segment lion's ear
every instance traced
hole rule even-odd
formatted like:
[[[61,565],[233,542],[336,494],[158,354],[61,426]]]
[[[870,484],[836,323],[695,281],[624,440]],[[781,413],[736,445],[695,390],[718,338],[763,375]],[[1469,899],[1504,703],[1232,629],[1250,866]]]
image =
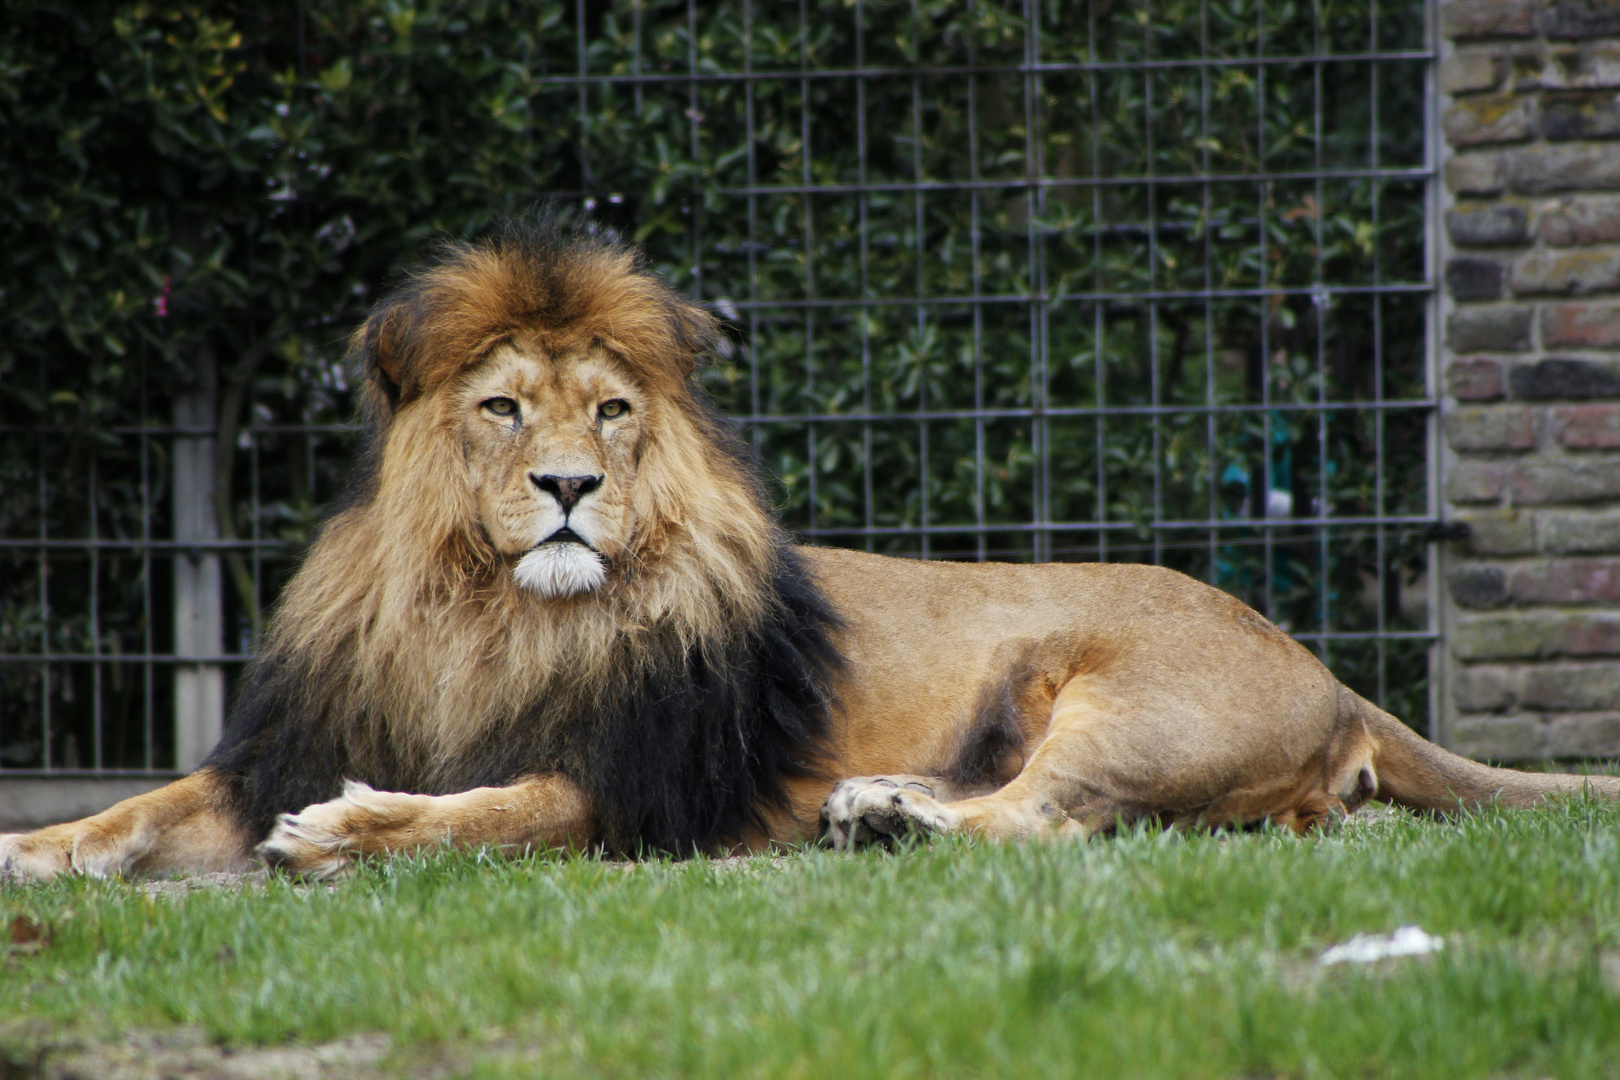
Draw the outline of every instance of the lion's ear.
[[[713,315],[697,306],[683,303],[676,309],[679,328],[680,347],[677,362],[681,379],[689,378],[701,358],[713,352],[720,338],[720,323]]]
[[[404,380],[404,366],[400,346],[399,320],[393,305],[380,308],[371,315],[356,335],[354,351],[358,353],[364,368],[365,377],[378,389],[392,410],[400,404]]]

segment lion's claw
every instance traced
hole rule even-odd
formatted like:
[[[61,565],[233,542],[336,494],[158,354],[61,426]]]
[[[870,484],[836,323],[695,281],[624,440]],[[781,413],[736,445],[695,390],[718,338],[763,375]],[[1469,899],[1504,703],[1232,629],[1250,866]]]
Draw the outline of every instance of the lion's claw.
[[[348,781],[340,797],[308,806],[297,814],[282,813],[267,838],[255,847],[254,853],[268,865],[301,877],[329,880],[351,867],[364,853],[364,839],[408,819],[423,797],[376,790],[358,781]]]

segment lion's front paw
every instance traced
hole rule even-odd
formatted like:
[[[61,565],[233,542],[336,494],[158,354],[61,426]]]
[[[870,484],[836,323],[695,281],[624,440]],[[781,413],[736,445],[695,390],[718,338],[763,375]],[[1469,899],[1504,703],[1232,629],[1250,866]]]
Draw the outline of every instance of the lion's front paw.
[[[28,881],[45,879],[65,874],[71,870],[71,847],[47,837],[41,838],[39,833],[0,834],[0,880],[8,879]]]
[[[359,781],[347,781],[341,797],[309,806],[296,814],[281,814],[268,837],[255,848],[255,853],[268,864],[303,877],[333,878],[363,856],[396,850],[418,816],[423,796],[378,791]]]
[[[0,834],[0,879],[26,880],[43,880],[71,873],[107,879],[127,871],[132,855],[128,838],[79,823],[50,827],[27,833]]]
[[[955,830],[959,823],[955,812],[935,798],[932,786],[919,777],[860,777],[839,781],[821,810],[822,837],[837,850],[849,850],[873,844],[889,846],[906,837],[922,837]]]

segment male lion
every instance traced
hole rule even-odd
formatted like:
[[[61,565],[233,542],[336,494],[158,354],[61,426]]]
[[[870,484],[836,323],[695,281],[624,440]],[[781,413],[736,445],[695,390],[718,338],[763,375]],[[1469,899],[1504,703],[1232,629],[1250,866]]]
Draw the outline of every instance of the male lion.
[[[1434,746],[1336,681],[1311,653],[1235,598],[1168,569],[1137,565],[986,565],[913,561],[794,545],[773,521],[748,453],[690,379],[718,331],[712,318],[640,269],[635,254],[607,241],[546,226],[511,225],[481,244],[450,244],[436,262],[382,302],[353,340],[375,438],[353,502],[330,521],[290,586],[220,744],[195,774],[78,822],[0,838],[0,866],[24,876],[150,874],[244,867],[256,857],[303,874],[330,875],[362,857],[437,845],[698,852],[805,842],[820,832],[841,848],[954,831],[1001,839],[1090,833],[1138,818],[1213,826],[1269,820],[1303,830],[1378,797],[1424,809],[1531,803],[1554,791],[1620,795],[1620,779],[1525,774],[1480,766]]]

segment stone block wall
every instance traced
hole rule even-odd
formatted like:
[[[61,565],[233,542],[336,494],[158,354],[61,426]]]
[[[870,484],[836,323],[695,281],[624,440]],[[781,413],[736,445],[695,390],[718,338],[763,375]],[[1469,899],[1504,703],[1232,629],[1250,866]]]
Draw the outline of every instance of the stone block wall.
[[[1443,232],[1441,470],[1445,517],[1469,525],[1468,538],[1448,542],[1443,553],[1441,738],[1475,757],[1505,760],[1620,755],[1620,3],[1615,0],[1442,0],[1439,6]]]

